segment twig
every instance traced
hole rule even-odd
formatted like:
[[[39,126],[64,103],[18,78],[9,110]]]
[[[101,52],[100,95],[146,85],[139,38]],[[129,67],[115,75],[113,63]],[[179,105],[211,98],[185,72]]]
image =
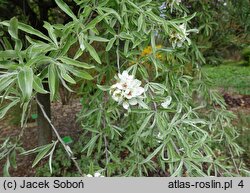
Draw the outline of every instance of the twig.
[[[24,131],[27,126],[28,119],[30,115],[31,109],[31,101],[28,107],[28,112],[26,118],[25,118],[23,126],[22,125],[20,133],[18,137],[17,144],[21,139],[21,138],[23,135]]]
[[[117,50],[116,48],[117,62],[118,71],[120,74],[120,61],[119,48],[119,40],[116,41],[118,41]]]
[[[174,148],[178,154],[179,156],[180,154],[180,152],[176,145],[172,139],[173,138],[170,139],[172,144],[174,147]]]
[[[41,110],[44,116],[48,122],[55,133],[58,139],[63,146],[69,157],[73,162],[81,176],[83,176],[82,169],[81,171],[80,167],[77,162],[75,157],[73,155],[72,150],[71,152],[70,147],[65,144],[57,130],[54,126],[49,118],[46,113],[43,107],[43,106],[37,98],[36,99],[37,103]]]
[[[230,147],[228,147],[231,155],[231,158],[233,162],[235,168],[238,175],[240,175],[239,172],[236,162],[235,163],[234,157],[232,151]]]
[[[104,135],[104,139],[105,149],[106,163],[106,165],[107,165],[109,161],[108,150],[108,143],[106,135]]]
[[[105,133],[103,137],[104,138],[105,152],[106,162],[106,166],[107,166],[109,161],[108,148],[108,141]],[[106,125],[105,116],[104,118],[103,116],[102,125],[102,126],[105,131]],[[107,98],[104,94],[104,100],[105,104],[104,102],[105,105],[107,101]]]

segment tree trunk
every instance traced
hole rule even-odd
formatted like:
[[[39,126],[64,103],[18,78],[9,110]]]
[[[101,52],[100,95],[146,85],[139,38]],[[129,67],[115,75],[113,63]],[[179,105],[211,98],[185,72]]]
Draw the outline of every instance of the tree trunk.
[[[46,118],[44,116],[39,106],[37,104],[37,110],[38,116],[37,120],[38,130],[38,144],[39,146],[51,143],[52,139],[52,129]],[[50,98],[50,94],[39,94],[38,92],[37,97],[37,98],[43,106],[44,109],[49,118],[51,119],[51,109]],[[46,91],[47,89],[48,91],[48,85],[47,83],[43,85]]]

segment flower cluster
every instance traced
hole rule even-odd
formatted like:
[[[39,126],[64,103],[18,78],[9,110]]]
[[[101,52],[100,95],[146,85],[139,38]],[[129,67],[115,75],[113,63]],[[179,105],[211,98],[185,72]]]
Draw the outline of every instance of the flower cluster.
[[[145,90],[142,86],[141,88],[141,80],[140,82],[137,78],[136,80],[133,75],[129,75],[128,72],[128,71],[123,71],[121,75],[119,72],[118,77],[116,77],[117,81],[118,82],[111,86],[110,93],[111,94],[113,99],[119,103],[117,104],[122,104],[122,105],[124,109],[129,109],[130,105],[136,105],[141,103],[143,98],[142,94],[146,91]]]
[[[90,177],[105,177],[98,172],[95,172],[94,175],[89,174],[85,176]]]
[[[178,47],[182,47],[183,44],[186,40],[188,43],[189,46],[191,44],[191,40],[188,38],[188,34],[189,36],[190,32],[193,32],[197,33],[200,32],[196,29],[191,29],[187,30],[186,28],[186,26],[187,28],[186,23],[184,23],[178,26],[179,30],[179,32],[175,31],[172,31],[172,33],[170,33],[170,42],[172,43],[172,47],[175,48],[176,46]]]
[[[182,47],[182,45],[187,39],[188,44],[190,44],[191,43],[189,38],[187,37],[189,34],[189,33],[186,29],[186,24],[181,24],[179,27],[180,32],[172,32],[170,35],[170,42],[172,43],[172,47],[175,48],[176,46],[178,47]]]

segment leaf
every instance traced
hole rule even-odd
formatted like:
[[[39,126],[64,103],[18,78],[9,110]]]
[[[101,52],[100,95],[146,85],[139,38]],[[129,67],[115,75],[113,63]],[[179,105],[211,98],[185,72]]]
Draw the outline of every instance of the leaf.
[[[98,23],[105,18],[108,14],[102,14],[104,15],[100,15],[98,16],[89,23],[87,24],[83,31],[87,31],[86,30],[94,28],[96,25]]]
[[[53,143],[53,147],[50,153],[49,154],[49,165],[50,173],[52,174],[53,169],[52,168],[52,160],[54,151],[56,146],[58,142],[58,141],[54,142]]]
[[[17,104],[17,103],[21,100],[17,99],[11,102],[5,106],[1,108],[0,109],[0,119],[2,119],[6,114],[9,110],[11,108]]]
[[[151,32],[151,42],[152,50],[155,57],[156,50],[155,39],[155,34],[153,29]]]
[[[51,58],[47,56],[41,55],[38,56],[33,58],[29,60],[26,64],[26,66],[30,66],[29,67],[33,65],[34,65],[38,66],[41,62],[43,64],[51,61]]]
[[[66,39],[64,44],[61,50],[60,56],[61,55],[62,56],[67,55],[68,52],[71,46],[77,41],[74,37],[69,35],[70,36],[66,38],[68,39]],[[62,42],[62,39],[61,40]]]
[[[6,48],[6,50],[12,50],[13,48],[7,37],[3,37],[4,44]]]
[[[11,19],[9,23],[8,30],[9,34],[15,39],[18,39],[18,21],[16,17],[15,17]]]
[[[52,25],[45,21],[44,20],[44,24],[43,27],[46,28],[51,39],[52,39],[56,46],[58,46],[57,38],[55,34],[55,31]]]
[[[60,60],[64,63],[67,64],[72,65],[78,67],[84,68],[86,69],[90,69],[95,68],[95,66],[87,64],[88,63],[78,61],[67,57],[66,56],[58,58]]]
[[[90,74],[85,71],[82,71],[71,69],[70,68],[70,72],[74,74],[75,76],[88,80],[92,80],[93,78]]]
[[[106,51],[109,51],[112,47],[116,39],[116,37],[112,37],[114,38],[111,38],[106,48]]]
[[[7,159],[5,164],[4,165],[3,172],[3,176],[6,177],[10,177],[9,171],[10,165],[9,156],[7,156]]]
[[[184,162],[182,158],[181,160],[178,167],[175,171],[171,176],[171,177],[180,176],[182,175],[182,167]]]
[[[40,146],[30,150],[22,152],[22,153],[19,154],[21,155],[28,155],[39,152],[46,148],[48,144],[45,145],[41,146]]]
[[[109,14],[111,14],[115,15],[119,22],[122,23],[122,20],[120,16],[114,9],[106,7],[102,7],[101,9]]]
[[[13,76],[9,75],[7,75],[9,76],[1,79],[0,80],[0,92],[1,92],[8,89],[7,86],[8,88],[10,84],[15,81],[15,78]]]
[[[36,92],[43,94],[47,94],[49,92],[45,90],[44,91],[43,83],[42,85],[42,80],[38,77],[34,75],[33,87]]]
[[[52,102],[55,96],[57,88],[56,90],[56,88],[57,74],[56,69],[54,64],[50,64],[48,68],[48,81],[50,92],[50,99]]]
[[[132,36],[129,34],[125,32],[121,32],[119,35],[120,38],[125,39],[133,40],[133,36]]]
[[[75,80],[71,77],[69,75],[64,67],[60,66],[59,65],[60,72],[62,73],[60,73],[62,78],[68,82],[74,84],[76,84]]]
[[[21,89],[24,101],[28,101],[30,98],[32,94],[33,86],[33,72],[32,68],[25,66],[24,66],[18,74],[18,84],[20,89]]]
[[[143,14],[141,13],[138,19],[138,27],[137,31],[139,32],[141,30],[143,22]]]
[[[124,46],[124,53],[126,57],[128,52],[129,46],[130,41],[128,40],[126,40]]]
[[[110,86],[102,85],[98,85],[97,83],[97,86],[100,90],[105,91],[109,91],[110,90]]]
[[[88,157],[92,152],[91,148],[92,150],[93,148],[93,147],[95,144],[99,136],[99,135],[100,134],[96,135],[93,137],[91,139],[85,146],[82,150],[81,152],[84,152],[87,148],[88,150],[88,154],[87,152],[88,156],[87,154]]]
[[[49,38],[39,31],[28,25],[20,22],[18,22],[18,29],[19,29],[27,33],[38,36],[39,37],[50,42],[51,42],[50,38]],[[4,25],[5,26],[10,26],[10,23],[7,21],[2,21],[4,22],[0,22],[0,24]]]
[[[39,162],[40,160],[44,158],[49,151],[50,151],[53,146],[53,144],[50,144],[46,146],[43,150],[39,152],[32,164],[32,168],[36,166]]]
[[[24,101],[22,110],[21,123],[21,127],[23,127],[25,120],[25,119],[27,115],[27,111],[29,106],[29,102],[25,102]]]
[[[101,64],[101,61],[96,51],[90,44],[85,41],[83,41],[83,43],[86,48],[89,52],[92,57],[100,64]]]
[[[142,164],[149,162],[162,148],[164,144],[162,144],[156,149],[155,149],[153,153],[149,155],[146,159],[139,163]]]
[[[18,52],[14,50],[7,50],[3,51],[0,51],[0,58],[9,59],[13,59],[18,58]]]
[[[16,50],[20,51],[22,47],[22,42],[19,38],[18,40],[18,21],[15,17],[11,19],[9,23],[8,30],[8,31],[11,36],[15,41],[15,50]]]
[[[152,114],[148,115],[144,120],[139,129],[137,133],[140,135],[141,133],[149,122],[152,116],[153,116],[153,112]]]
[[[10,165],[15,169],[17,169],[16,158],[16,152],[17,151],[13,150],[10,155]]]
[[[60,8],[61,9],[69,16],[74,20],[79,20],[77,18],[72,11],[68,5],[62,0],[55,0],[56,3]]]
[[[109,40],[108,39],[96,36],[89,36],[88,39],[92,41],[105,42],[109,42]]]

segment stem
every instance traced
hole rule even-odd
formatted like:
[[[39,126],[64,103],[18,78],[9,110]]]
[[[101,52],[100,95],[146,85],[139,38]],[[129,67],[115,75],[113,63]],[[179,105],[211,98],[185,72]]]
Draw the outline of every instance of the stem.
[[[233,162],[235,168],[238,175],[240,175],[239,172],[238,168],[233,155],[232,151],[230,147],[228,147],[231,155],[231,158]]]
[[[175,150],[178,154],[179,156],[180,154],[180,152],[176,145],[172,139],[170,139],[172,144],[173,145]]]
[[[80,167],[77,162],[75,157],[74,157],[72,152],[71,151],[69,146],[65,144],[57,130],[54,126],[49,118],[46,113],[42,105],[38,99],[36,99],[37,103],[41,110],[45,118],[48,122],[56,135],[56,136],[60,142],[63,146],[69,157],[73,162],[81,176],[83,176],[82,169],[81,171]]]
[[[106,165],[107,166],[109,162],[108,147],[108,142],[106,134],[105,133],[103,137],[104,139],[105,151]],[[102,120],[102,126],[104,130],[106,127],[105,115]],[[104,95],[104,104],[108,103],[107,102],[107,98],[105,93]]]
[[[21,130],[17,140],[17,144],[21,139],[21,138],[23,135],[24,131],[27,126],[28,119],[30,115],[31,109],[31,101],[28,107],[28,112],[26,118],[25,118],[23,126],[22,125]]]
[[[118,41],[117,50],[116,48],[117,62],[118,71],[120,74],[120,61],[119,48],[119,40],[116,41]]]
[[[106,161],[106,165],[107,165],[109,161],[108,152],[108,143],[106,135],[104,135],[105,151]]]

